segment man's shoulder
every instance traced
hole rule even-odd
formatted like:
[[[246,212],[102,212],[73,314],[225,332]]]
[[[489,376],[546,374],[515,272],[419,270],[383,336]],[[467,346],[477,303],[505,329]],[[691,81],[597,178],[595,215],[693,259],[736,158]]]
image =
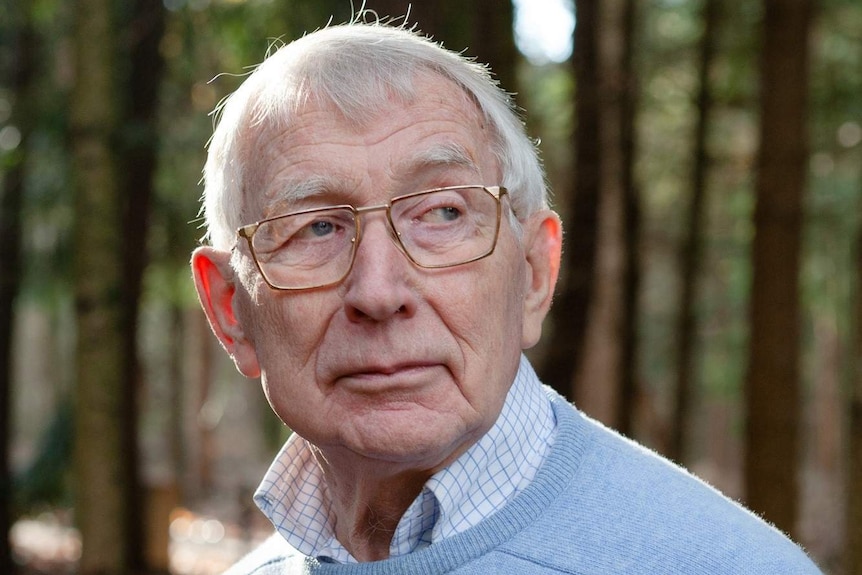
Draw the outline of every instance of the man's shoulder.
[[[655,567],[672,562],[700,572],[741,572],[760,573],[752,565],[761,564],[768,573],[770,567],[782,566],[786,573],[820,573],[802,550],[774,527],[690,473],[661,456],[573,410],[578,432],[586,436],[578,466],[568,485],[543,519],[547,529],[555,529],[572,537],[569,549],[619,562],[628,560]],[[708,564],[723,568],[718,571],[704,570]],[[562,416],[571,421],[571,413]]]
[[[299,575],[305,572],[305,557],[288,544],[278,533],[272,535],[256,548],[228,569],[223,575]]]

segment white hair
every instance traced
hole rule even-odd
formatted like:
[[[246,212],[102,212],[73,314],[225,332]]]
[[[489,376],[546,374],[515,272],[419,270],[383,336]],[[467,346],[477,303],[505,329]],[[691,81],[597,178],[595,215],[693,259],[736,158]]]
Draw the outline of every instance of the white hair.
[[[446,78],[462,88],[477,105],[494,134],[492,144],[502,172],[502,185],[508,189],[513,210],[521,220],[548,205],[548,192],[536,147],[525,133],[524,126],[509,97],[492,78],[487,68],[440,46],[410,29],[377,23],[371,24],[355,22],[321,29],[283,46],[267,57],[231,96],[226,98],[216,109],[217,124],[208,147],[208,156],[204,169],[203,213],[210,243],[221,249],[228,249],[235,243],[235,231],[242,223],[243,194],[250,181],[249,164],[255,156],[249,148],[254,140],[253,134],[263,126],[287,127],[304,103],[311,98],[330,100],[348,119],[359,122],[386,109],[387,93],[408,101],[414,96],[413,83],[416,73],[429,72]]]

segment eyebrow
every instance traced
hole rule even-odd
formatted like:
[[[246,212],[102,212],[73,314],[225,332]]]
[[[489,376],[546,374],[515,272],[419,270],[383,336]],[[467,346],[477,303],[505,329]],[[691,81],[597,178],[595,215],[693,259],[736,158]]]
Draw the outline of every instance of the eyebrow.
[[[322,196],[344,187],[344,183],[330,176],[318,175],[289,179],[278,187],[276,200],[268,204],[263,217],[270,217],[294,209],[296,204],[304,200],[318,196]],[[442,144],[436,144],[414,154],[401,164],[400,169],[404,174],[413,175],[429,170],[438,169],[465,168],[478,174],[480,170],[464,147],[454,142],[449,142]]]
[[[479,168],[464,147],[454,141],[442,144],[438,144],[418,152],[409,158],[403,165],[406,169],[402,172],[409,174],[415,174],[427,169],[438,168],[450,168],[455,167],[466,168],[478,174]]]
[[[270,195],[277,197],[272,201],[267,203],[265,211],[265,217],[270,217],[292,209],[296,203],[316,196],[320,196],[336,188],[338,184],[332,177],[318,175],[305,177],[289,179],[281,184],[275,193]]]

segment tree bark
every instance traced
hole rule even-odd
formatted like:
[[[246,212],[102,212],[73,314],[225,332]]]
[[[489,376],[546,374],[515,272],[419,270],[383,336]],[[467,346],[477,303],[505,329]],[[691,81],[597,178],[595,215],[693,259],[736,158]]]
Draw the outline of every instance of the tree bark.
[[[618,427],[619,423],[623,353],[624,295],[626,255],[625,250],[625,214],[623,184],[623,114],[626,78],[623,69],[623,58],[625,42],[624,21],[625,8],[624,0],[606,0],[601,3],[599,13],[599,56],[600,104],[602,121],[601,138],[597,143],[602,149],[600,168],[601,174],[597,218],[597,235],[594,283],[587,321],[582,358],[575,371],[574,390],[575,402],[586,412],[611,427]]]
[[[624,249],[621,342],[620,392],[617,417],[617,429],[626,436],[634,436],[638,394],[638,319],[640,315],[639,295],[641,282],[640,259],[641,204],[639,189],[635,178],[636,134],[635,122],[638,97],[638,85],[634,55],[638,15],[636,0],[625,0],[623,11],[622,33],[623,51],[621,64],[622,78],[620,110],[621,178],[623,202],[623,245]]]
[[[489,65],[501,87],[511,93],[519,91],[516,72],[519,55],[514,39],[514,9],[511,0],[473,0],[471,41],[468,50],[468,55],[476,57],[478,62]]]
[[[123,378],[122,312],[123,298],[121,239],[122,235],[114,140],[116,133],[118,92],[114,76],[113,6],[110,0],[79,0],[76,5],[74,34],[76,74],[70,109],[71,141],[75,191],[74,284],[77,327],[76,361],[77,401],[75,429],[76,517],[82,538],[81,575],[125,574],[128,565],[127,536],[128,524],[124,484],[123,397],[127,392]]]
[[[432,36],[436,41],[446,41],[446,46],[455,49],[463,49],[464,45],[457,41],[458,47],[450,45],[451,41],[464,35],[459,32],[460,31],[446,27],[447,13],[445,0],[433,0],[419,3],[408,0],[368,0],[365,5],[367,9],[374,11],[383,20],[394,18],[396,26],[406,20],[407,28],[417,27],[419,31],[426,35]]]
[[[541,371],[541,379],[570,400],[574,399],[573,377],[583,358],[589,311],[593,298],[597,245],[600,190],[602,186],[602,171],[603,147],[595,144],[602,141],[602,116],[600,90],[598,32],[599,22],[599,2],[595,0],[575,0],[577,23],[574,32],[574,49],[572,61],[576,85],[575,102],[576,126],[573,134],[575,154],[572,179],[575,183],[570,198],[570,205],[565,223],[566,237],[563,266],[565,276],[551,312],[550,322],[553,330]]]
[[[846,526],[847,575],[856,575],[862,573],[862,229],[860,229],[856,247],[856,287],[855,340],[853,360],[855,366],[848,409],[849,423],[847,487]]]
[[[366,7],[375,11],[381,17],[393,17],[397,19],[406,16],[408,27],[416,25],[421,32],[428,35],[448,48],[457,51],[466,50],[466,54],[481,63],[489,66],[504,89],[512,92],[517,89],[516,72],[517,50],[514,40],[513,26],[514,10],[511,0],[438,0],[422,2],[407,0],[368,0]]]
[[[165,8],[160,0],[135,0],[130,21],[125,28],[127,43],[123,53],[128,53],[130,65],[126,88],[126,108],[122,122],[122,185],[124,202],[121,207],[123,220],[123,350],[124,366],[123,377],[127,391],[123,396],[123,438],[125,457],[124,482],[128,512],[127,543],[130,565],[136,570],[147,569],[144,552],[146,548],[143,505],[146,500],[141,478],[138,438],[139,420],[139,398],[142,385],[138,355],[138,321],[143,275],[148,259],[146,248],[158,148],[157,116],[159,91],[164,65],[159,48],[165,25]]]
[[[746,399],[746,430],[745,485],[748,504],[785,532],[794,534],[798,512],[798,479],[800,412],[800,385],[799,362],[800,324],[799,281],[804,189],[807,161],[806,111],[808,83],[808,41],[812,10],[812,0],[766,0],[762,67],[760,141],[756,187],[757,198],[754,218],[755,234],[753,245],[753,282],[751,291],[749,361],[745,385]]]
[[[14,573],[9,534],[13,522],[12,501],[12,473],[9,459],[12,434],[13,362],[12,351],[15,317],[14,308],[20,286],[21,264],[22,211],[28,142],[35,111],[31,109],[32,85],[35,69],[35,35],[30,16],[30,2],[22,0],[13,15],[19,27],[12,47],[12,65],[11,74],[14,105],[9,125],[17,128],[21,136],[17,149],[11,153],[12,160],[2,179],[3,186],[0,190],[0,573]]]
[[[700,43],[699,72],[699,86],[697,100],[697,117],[694,138],[694,153],[691,195],[686,218],[686,234],[680,252],[680,306],[676,328],[677,356],[675,402],[668,455],[682,464],[686,458],[686,441],[696,379],[697,325],[696,314],[697,286],[703,251],[703,239],[704,211],[709,163],[707,148],[708,123],[712,105],[709,77],[716,48],[716,36],[719,0],[706,0],[703,10],[704,31]]]

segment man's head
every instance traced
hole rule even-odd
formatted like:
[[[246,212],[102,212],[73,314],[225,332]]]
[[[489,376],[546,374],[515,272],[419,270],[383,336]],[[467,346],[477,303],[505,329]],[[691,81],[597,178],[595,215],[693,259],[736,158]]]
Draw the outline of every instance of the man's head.
[[[328,461],[387,462],[386,470],[435,470],[461,453],[495,422],[516,371],[521,350],[536,344],[550,303],[559,263],[561,232],[558,217],[549,210],[541,168],[534,149],[505,95],[492,83],[484,69],[406,30],[374,25],[351,25],[324,29],[288,45],[271,55],[224,104],[205,168],[205,213],[211,246],[197,249],[192,264],[199,296],[215,332],[243,375],[260,378],[271,405],[286,424],[319,448]],[[266,241],[237,241],[240,225],[250,234],[267,233]],[[466,186],[470,188],[403,199],[398,198],[426,190]],[[311,217],[279,217],[310,210]],[[277,225],[249,225],[276,217]],[[492,225],[495,214],[503,214],[498,228]],[[469,254],[485,256],[462,264]]]

